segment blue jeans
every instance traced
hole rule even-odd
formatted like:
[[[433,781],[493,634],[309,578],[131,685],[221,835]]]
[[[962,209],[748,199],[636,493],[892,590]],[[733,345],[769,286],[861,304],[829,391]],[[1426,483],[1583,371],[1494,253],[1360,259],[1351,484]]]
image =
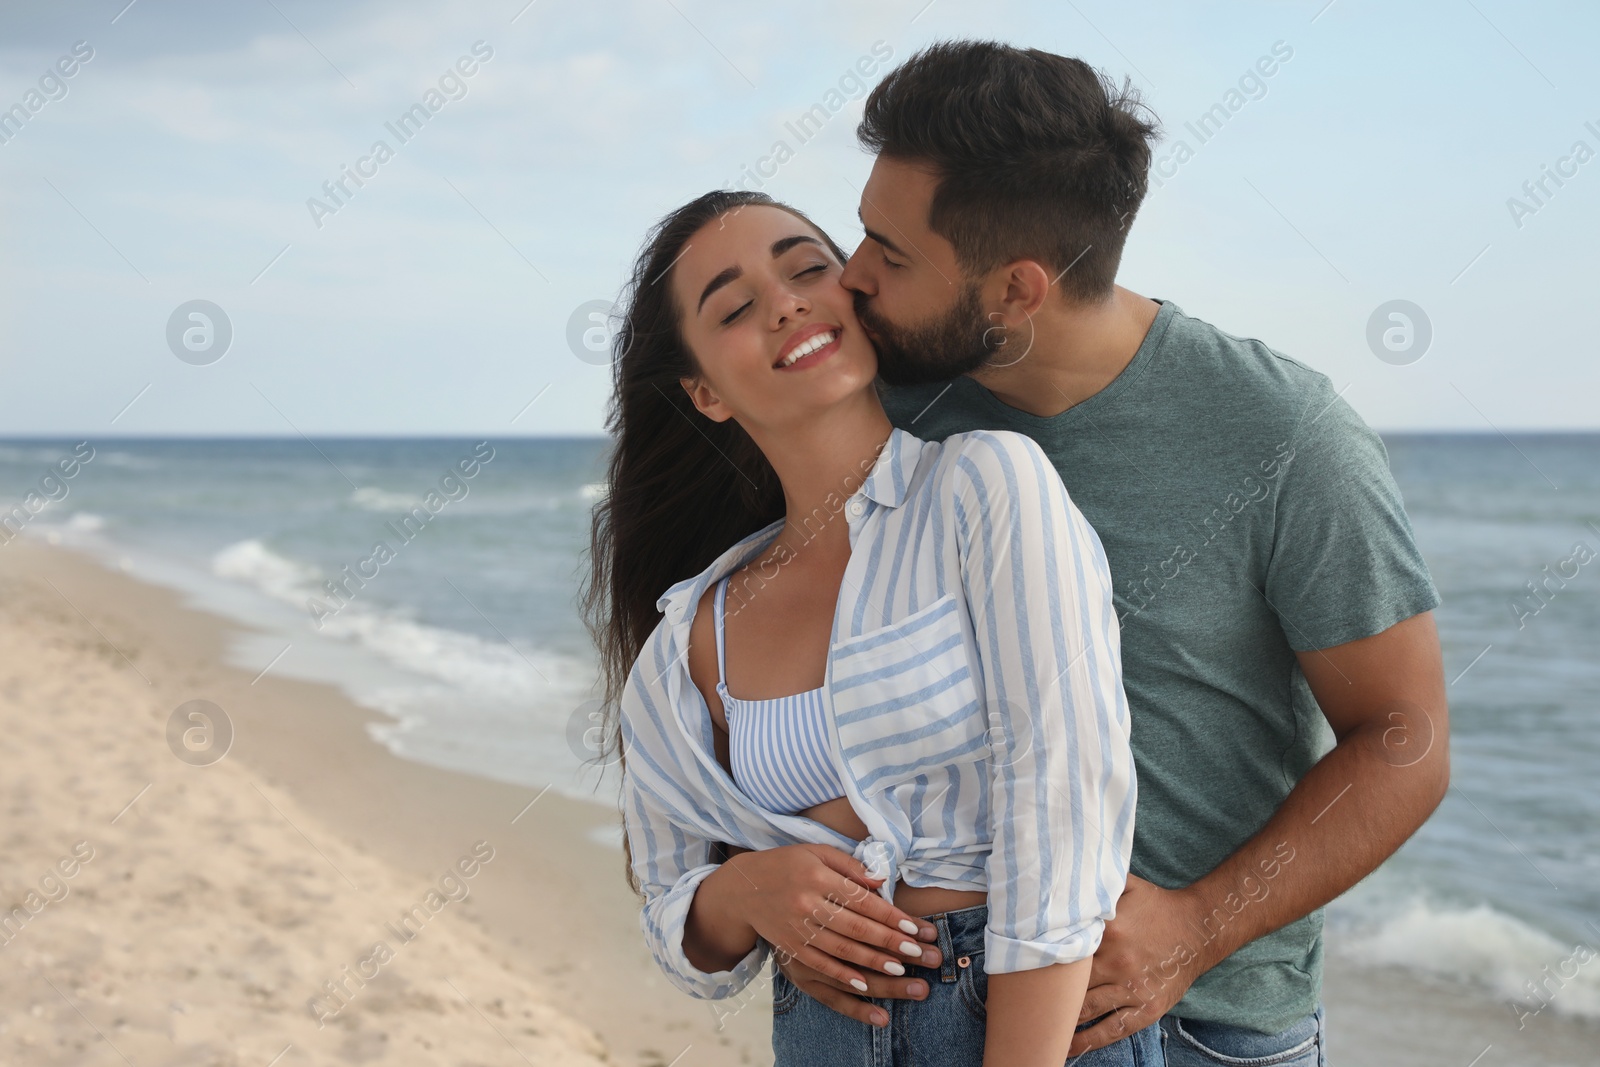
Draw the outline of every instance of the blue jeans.
[[[1165,1061],[1171,1067],[1215,1067],[1219,1065],[1250,1065],[1254,1067],[1328,1067],[1323,1007],[1319,1004],[1315,1012],[1280,1033],[1270,1035],[1224,1023],[1185,1020],[1169,1015],[1161,1018]]]
[[[942,962],[938,968],[909,965],[906,976],[925,979],[930,994],[921,1001],[883,998],[869,998],[889,1015],[890,1025],[880,1028],[840,1014],[808,996],[774,967],[773,988],[773,1047],[776,1067],[982,1067],[985,1035],[987,976],[983,966],[986,904],[924,917],[937,928]],[[1160,1024],[1154,1024],[1109,1046],[1067,1061],[1073,1067],[1161,1067]]]

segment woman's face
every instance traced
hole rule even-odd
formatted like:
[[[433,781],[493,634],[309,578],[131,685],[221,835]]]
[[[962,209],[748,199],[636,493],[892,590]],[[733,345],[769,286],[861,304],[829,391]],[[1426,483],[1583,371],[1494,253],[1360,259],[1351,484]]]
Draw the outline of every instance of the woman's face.
[[[811,417],[870,386],[876,375],[876,354],[856,319],[851,293],[840,285],[842,266],[812,227],[783,209],[752,204],[711,221],[692,236],[674,267],[670,286],[680,314],[682,336],[703,372],[700,380],[682,379],[698,409],[717,422],[735,416],[744,426],[779,426]]]

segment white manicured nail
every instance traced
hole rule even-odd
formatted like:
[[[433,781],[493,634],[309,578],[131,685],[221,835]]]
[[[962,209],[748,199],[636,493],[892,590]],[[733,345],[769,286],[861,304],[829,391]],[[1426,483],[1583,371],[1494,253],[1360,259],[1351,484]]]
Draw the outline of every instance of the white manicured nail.
[[[904,919],[899,921],[898,925],[906,934],[916,935],[919,931],[917,924],[910,920]]]
[[[923,954],[923,948],[914,942],[906,941],[899,946],[899,950],[904,954],[921,958]]]
[[[890,960],[884,963],[884,970],[893,975],[900,976],[905,974],[905,967],[897,961]]]
[[[866,982],[860,979],[850,979],[850,984],[859,991],[866,992],[868,988],[868,986]]]

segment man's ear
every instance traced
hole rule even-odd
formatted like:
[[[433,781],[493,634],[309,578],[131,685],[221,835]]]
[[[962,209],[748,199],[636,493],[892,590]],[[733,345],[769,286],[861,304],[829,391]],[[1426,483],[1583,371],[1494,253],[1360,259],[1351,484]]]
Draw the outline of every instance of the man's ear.
[[[720,422],[730,418],[732,414],[706,382],[701,379],[682,377],[678,380],[698,411],[714,422]]]
[[[1019,325],[1035,316],[1046,303],[1054,285],[1053,277],[1038,260],[1020,259],[1007,264],[995,272],[994,279],[999,313],[1008,325]]]

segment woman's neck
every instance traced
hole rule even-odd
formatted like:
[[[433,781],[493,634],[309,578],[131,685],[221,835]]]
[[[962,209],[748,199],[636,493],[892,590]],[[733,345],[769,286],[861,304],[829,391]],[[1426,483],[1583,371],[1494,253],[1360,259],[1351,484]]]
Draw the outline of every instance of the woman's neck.
[[[787,522],[764,555],[823,550],[829,555],[849,556],[850,544],[844,513],[845,502],[863,485],[894,429],[872,387],[858,401],[838,406],[820,418],[780,429],[768,427],[751,434],[776,471],[784,492]]]

